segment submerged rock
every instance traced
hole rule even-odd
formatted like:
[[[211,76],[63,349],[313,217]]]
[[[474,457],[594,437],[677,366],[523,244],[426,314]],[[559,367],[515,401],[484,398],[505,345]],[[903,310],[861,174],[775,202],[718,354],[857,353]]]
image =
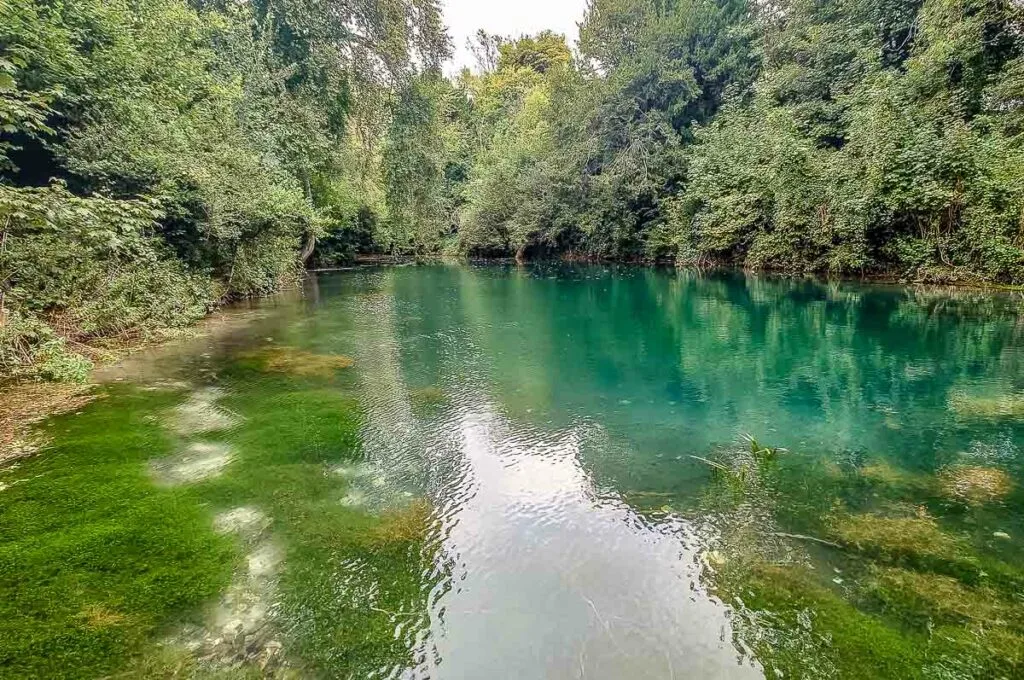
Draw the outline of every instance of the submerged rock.
[[[218,514],[214,520],[214,529],[220,533],[234,533],[256,543],[244,560],[244,565],[219,601],[210,609],[205,626],[187,628],[173,643],[187,650],[203,665],[210,669],[258,669],[262,677],[280,677],[284,663],[283,646],[277,638],[278,632],[273,624],[276,598],[276,579],[285,552],[275,540],[259,538],[270,525],[270,519],[260,510],[250,507],[240,507]]]
[[[375,474],[374,467],[364,464],[353,464],[349,465],[339,465],[331,470],[332,474],[348,479],[357,479],[367,477]]]
[[[246,539],[250,539],[260,536],[270,525],[271,521],[264,513],[257,509],[249,507],[240,507],[218,514],[214,520],[214,530],[222,534],[235,534]]]
[[[351,489],[341,500],[341,504],[348,507],[358,507],[366,505],[368,503],[369,499],[366,493],[358,489]]]
[[[158,380],[144,385],[139,389],[148,392],[177,391],[183,391],[193,387],[187,382],[175,380]]]
[[[265,543],[248,555],[247,560],[249,575],[255,578],[266,578],[276,573],[278,566],[283,559],[283,552],[276,544],[270,543]]]
[[[273,607],[274,577],[284,554],[277,545],[268,541],[256,547],[246,558],[246,571],[237,578],[213,611],[208,629],[204,631],[203,645],[208,653],[222,661],[241,661],[258,655],[274,638],[268,626]]]

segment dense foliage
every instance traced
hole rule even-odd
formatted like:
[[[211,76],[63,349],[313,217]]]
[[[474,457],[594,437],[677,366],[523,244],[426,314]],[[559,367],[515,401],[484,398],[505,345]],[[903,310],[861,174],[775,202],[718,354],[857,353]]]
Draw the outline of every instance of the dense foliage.
[[[425,150],[435,175],[467,178],[454,188],[441,181],[419,186],[445,227],[421,234],[420,248],[454,248],[468,253],[668,259],[684,264],[721,264],[842,274],[881,273],[917,280],[982,280],[1024,284],[1024,159],[1021,155],[1024,106],[1024,42],[1021,5],[1004,0],[771,0],[590,0],[575,58],[559,36],[546,34],[514,41],[481,34],[476,48],[481,67],[453,84],[465,103],[452,105],[450,92],[439,90],[434,106],[447,138],[462,141],[446,156],[441,145]]]
[[[267,293],[294,279],[320,237],[329,234],[340,253],[364,227],[366,210],[378,201],[367,179],[374,171],[375,144],[388,120],[390,95],[417,70],[436,70],[448,49],[435,0],[262,0],[251,4],[202,0],[0,0],[0,377],[81,378],[88,367],[87,346],[110,339],[133,340],[159,330],[192,323],[220,300]]]
[[[358,254],[609,258],[845,274],[883,274],[910,280],[1024,283],[1024,9],[1008,0],[589,0],[576,51],[551,32],[516,39],[479,33],[473,46],[479,66],[448,79],[439,70],[449,47],[436,0],[113,0],[0,0],[0,375],[75,377],[88,367],[75,353],[105,337],[131,338],[188,323],[223,299],[264,294],[295,278],[303,262],[330,266]]]

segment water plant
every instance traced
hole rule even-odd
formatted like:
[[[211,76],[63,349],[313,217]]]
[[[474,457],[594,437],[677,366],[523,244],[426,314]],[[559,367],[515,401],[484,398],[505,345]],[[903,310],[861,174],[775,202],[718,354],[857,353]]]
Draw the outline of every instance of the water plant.
[[[145,469],[149,458],[173,451],[173,441],[159,423],[139,416],[169,408],[180,395],[105,388],[108,398],[83,408],[80,414],[59,415],[46,430],[52,440],[45,454],[23,461],[18,468],[1,473],[9,486],[0,493],[0,627],[0,677],[102,677],[120,672],[166,628],[196,620],[202,605],[228,585],[235,556],[231,541],[212,531],[210,513],[181,488],[155,489]]]
[[[1002,500],[1011,492],[1013,485],[1010,475],[1003,470],[997,468],[973,466],[953,466],[940,471],[939,478],[942,491],[949,498],[971,505],[978,505]]]
[[[330,376],[336,371],[350,368],[354,362],[350,357],[340,355],[320,354],[289,347],[272,347],[249,353],[244,358],[254,359],[263,370],[290,374],[299,376],[314,377]]]
[[[1024,607],[1020,599],[1024,571],[981,550],[967,531],[957,532],[923,506],[898,499],[938,493],[951,473],[948,469],[930,477],[876,462],[838,473],[829,466],[751,465],[753,451],[736,450],[713,461],[714,480],[700,508],[710,517],[712,540],[706,558],[708,583],[737,609],[735,632],[738,648],[752,651],[767,670],[783,677],[850,678],[1015,677],[1024,670]],[[823,499],[796,516],[790,496],[798,479],[801,487],[814,488]],[[865,497],[870,501],[862,511],[852,511],[847,505]],[[733,473],[743,468],[742,479]]]
[[[449,398],[440,387],[434,386],[429,386],[411,389],[409,395],[410,400],[414,406],[424,411],[431,411],[439,409],[450,403]]]
[[[949,407],[960,416],[970,418],[1006,419],[1011,418],[1024,418],[1024,394],[1013,392],[996,395],[975,395],[960,391],[956,391],[949,396]]]

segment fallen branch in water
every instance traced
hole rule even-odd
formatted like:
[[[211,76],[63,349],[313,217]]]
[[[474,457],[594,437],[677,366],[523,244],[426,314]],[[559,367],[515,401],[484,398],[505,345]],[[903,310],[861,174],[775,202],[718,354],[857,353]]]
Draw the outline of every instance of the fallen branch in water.
[[[838,549],[843,549],[843,545],[823,539],[807,535],[786,533],[782,532],[774,532],[770,535],[777,537],[787,538],[814,542],[819,544]]]

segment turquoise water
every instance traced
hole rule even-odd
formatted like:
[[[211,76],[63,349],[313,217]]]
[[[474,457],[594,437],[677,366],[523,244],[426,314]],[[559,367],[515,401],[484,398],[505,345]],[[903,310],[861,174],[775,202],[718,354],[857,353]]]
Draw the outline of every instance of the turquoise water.
[[[239,507],[267,517],[260,541],[240,542],[234,580],[193,608],[192,630],[215,629],[228,592],[243,580],[266,606],[259,627],[274,632],[274,673],[313,677],[552,678],[929,677],[1022,677],[1024,630],[1024,456],[1024,326],[1019,295],[903,288],[621,267],[407,266],[320,274],[303,291],[236,312],[212,335],[142,355],[106,373],[110,397],[92,404],[82,418],[133,408],[133,418],[163,422],[171,442],[213,441],[231,454],[201,454],[211,473],[177,479],[174,465],[149,462],[153,489],[179,484],[212,523]],[[380,521],[403,536],[400,550],[350,541],[340,528]],[[148,638],[163,647],[212,649],[208,643],[182,644],[180,613],[153,627]],[[258,633],[252,654],[205,655],[215,669],[255,669],[266,647]],[[288,355],[351,358],[330,368],[274,364]],[[185,409],[225,418],[206,430],[168,417]],[[332,418],[343,409],[355,424],[344,438]],[[266,574],[253,566],[252,555],[267,557]]]

